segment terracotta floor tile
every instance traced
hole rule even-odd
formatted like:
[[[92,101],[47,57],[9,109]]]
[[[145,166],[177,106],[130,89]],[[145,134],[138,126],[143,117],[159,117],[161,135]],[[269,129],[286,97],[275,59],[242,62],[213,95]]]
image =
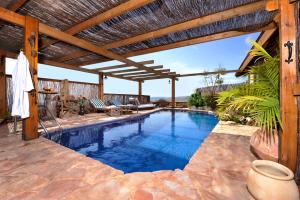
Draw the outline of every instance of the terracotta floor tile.
[[[150,172],[125,174],[118,170],[45,139],[41,138],[28,142],[22,141],[19,135],[13,135],[6,133],[1,133],[0,142],[0,199],[6,200],[11,199],[47,199],[51,200],[94,199],[132,199],[136,200],[159,199],[218,199],[222,200],[231,199],[241,200],[250,198],[246,188],[246,179],[251,163],[255,158],[249,150],[249,136],[239,136],[233,124],[225,126],[233,129],[234,134],[220,133],[220,126],[217,133],[211,133],[194,155],[184,170]],[[108,118],[100,114],[92,114],[83,118],[88,123],[95,123]],[[79,123],[79,118],[73,117],[66,125],[71,127]],[[238,126],[239,130],[243,130],[243,126]]]

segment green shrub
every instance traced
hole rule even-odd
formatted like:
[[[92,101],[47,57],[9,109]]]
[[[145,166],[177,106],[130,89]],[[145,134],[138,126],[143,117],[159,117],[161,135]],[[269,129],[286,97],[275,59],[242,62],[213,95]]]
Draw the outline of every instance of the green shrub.
[[[249,74],[254,75],[255,79],[254,83],[246,83],[240,86],[234,88],[228,91],[220,92],[218,99],[218,111],[219,115],[222,115],[230,113],[234,116],[240,115],[247,116],[254,120],[260,127],[268,132],[273,132],[273,129],[277,129],[281,128],[279,97],[279,60],[278,56],[273,57],[268,54],[260,45],[253,41],[251,41],[255,48],[251,51],[251,55],[259,57],[263,61],[257,66],[250,67]]]
[[[209,107],[213,110],[215,110],[217,106],[217,96],[205,95],[204,98],[204,104]]]
[[[196,92],[197,93],[192,94],[188,99],[188,105],[191,106],[195,106],[197,108],[201,107],[205,105],[204,103],[204,99],[202,98],[201,94]]]

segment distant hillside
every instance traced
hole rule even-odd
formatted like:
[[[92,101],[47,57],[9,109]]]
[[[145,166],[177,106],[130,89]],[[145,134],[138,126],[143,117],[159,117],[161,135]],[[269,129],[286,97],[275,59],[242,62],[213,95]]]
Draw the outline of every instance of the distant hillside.
[[[219,92],[228,90],[235,86],[241,85],[239,84],[224,84],[216,88],[216,92],[218,93]],[[159,99],[163,99],[167,101],[171,102],[171,97],[152,97],[150,98],[152,102],[158,101]],[[177,98],[176,96],[176,101],[179,102],[187,102],[189,96],[178,96]],[[210,87],[204,87],[200,88],[197,88],[196,91],[201,92],[203,94],[207,93],[208,92]]]
[[[236,86],[241,85],[241,83],[237,83],[239,84],[224,84],[220,86],[217,86],[216,89],[216,93],[217,93],[228,90]],[[200,88],[197,88],[196,90],[197,92],[201,92],[202,95],[207,93],[211,87],[204,87]]]

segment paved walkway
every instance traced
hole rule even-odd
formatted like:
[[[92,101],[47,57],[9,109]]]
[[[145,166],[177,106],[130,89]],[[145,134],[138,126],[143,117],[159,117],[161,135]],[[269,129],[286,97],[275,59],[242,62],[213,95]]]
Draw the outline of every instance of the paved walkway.
[[[124,174],[121,172],[106,165],[77,153],[71,150],[46,139],[42,138],[27,142],[21,140],[20,136],[14,135],[7,136],[0,127],[2,132],[0,140],[0,200],[19,200],[23,199],[44,200],[48,199],[54,200],[79,199],[83,200],[94,199],[138,199],[142,200],[153,199],[220,199],[225,200],[234,199],[241,200],[250,198],[245,185],[246,178],[251,162],[255,159],[249,150],[249,137],[231,134],[213,133],[208,137],[192,158],[184,170],[149,172]],[[231,126],[234,133],[235,128]]]

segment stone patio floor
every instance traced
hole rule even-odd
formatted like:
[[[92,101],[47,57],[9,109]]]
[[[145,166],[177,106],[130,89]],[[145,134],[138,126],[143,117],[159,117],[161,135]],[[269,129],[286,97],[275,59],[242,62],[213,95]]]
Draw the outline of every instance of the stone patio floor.
[[[54,200],[79,199],[83,200],[104,199],[133,199],[137,200],[160,199],[218,199],[222,200],[233,199],[241,200],[250,198],[246,188],[246,177],[252,161],[256,158],[249,151],[249,136],[243,136],[243,132],[247,131],[247,135],[251,134],[252,128],[232,124],[220,123],[196,152],[184,170],[131,173],[127,174],[71,150],[41,137],[35,140],[25,142],[20,139],[20,135],[8,134],[8,127],[0,127],[0,199],[7,200],[31,199],[36,200]],[[73,118],[72,123],[83,123],[81,118]],[[224,126],[229,134],[222,133]]]

